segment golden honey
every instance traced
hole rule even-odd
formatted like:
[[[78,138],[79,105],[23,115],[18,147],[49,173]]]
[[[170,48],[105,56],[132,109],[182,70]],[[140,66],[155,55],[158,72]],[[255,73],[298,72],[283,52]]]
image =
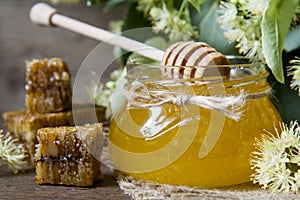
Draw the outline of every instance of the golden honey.
[[[128,72],[128,81],[127,86],[131,87],[135,82],[142,83],[143,87],[133,91],[126,97],[129,97],[115,115],[111,123],[108,143],[111,156],[116,170],[120,173],[149,181],[174,185],[183,185],[201,187],[216,187],[232,185],[251,181],[249,177],[253,172],[250,168],[249,162],[251,153],[254,149],[255,138],[260,138],[261,134],[265,134],[264,130],[274,130],[274,126],[282,119],[269,99],[270,87],[266,79],[268,74],[263,63],[247,64],[234,64],[230,65],[231,72],[229,77],[220,81],[212,77],[201,80],[173,80],[160,76],[156,68],[152,69],[148,66],[136,67],[133,73]],[[226,101],[228,97],[232,97],[233,101],[242,96],[242,104],[233,104],[221,110],[219,106]],[[196,100],[200,99],[198,104],[192,101],[176,103],[175,97],[185,95],[189,98],[193,96]],[[210,106],[210,98],[221,98],[225,101],[213,101],[215,105]],[[135,102],[131,102],[130,97],[136,97]],[[137,97],[134,92],[143,94]],[[207,105],[201,101],[208,101]],[[227,113],[233,113],[234,117]]]

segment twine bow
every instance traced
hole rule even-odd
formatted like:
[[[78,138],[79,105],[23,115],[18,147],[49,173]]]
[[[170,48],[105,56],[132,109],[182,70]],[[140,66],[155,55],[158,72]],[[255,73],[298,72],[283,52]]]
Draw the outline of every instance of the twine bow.
[[[183,106],[188,105],[195,105],[206,109],[213,110],[217,110],[221,112],[226,116],[234,120],[238,121],[243,113],[241,109],[245,103],[246,96],[242,89],[238,96],[229,95],[231,96],[201,96],[185,94],[175,94],[170,92],[160,91],[149,91],[147,87],[142,83],[137,81],[133,81],[130,85],[125,85],[124,90],[124,94],[128,101],[128,108],[147,108],[155,106],[159,106],[168,103],[183,107]]]

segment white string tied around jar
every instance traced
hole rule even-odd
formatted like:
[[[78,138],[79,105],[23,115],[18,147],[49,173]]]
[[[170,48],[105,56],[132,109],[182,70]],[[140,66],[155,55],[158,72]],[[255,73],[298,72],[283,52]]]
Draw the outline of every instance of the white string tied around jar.
[[[241,109],[244,105],[247,98],[253,98],[253,95],[246,95],[244,91],[245,90],[241,90],[239,95],[235,96],[234,95],[224,96],[201,96],[186,94],[175,94],[168,92],[160,91],[156,91],[150,92],[147,87],[142,83],[138,81],[134,81],[124,86],[124,95],[128,101],[127,108],[147,108],[155,106],[160,106],[166,103],[170,103],[182,107],[186,105],[196,105],[203,108],[211,110],[217,110],[221,112],[226,116],[234,120],[238,121],[240,118],[243,112]]]

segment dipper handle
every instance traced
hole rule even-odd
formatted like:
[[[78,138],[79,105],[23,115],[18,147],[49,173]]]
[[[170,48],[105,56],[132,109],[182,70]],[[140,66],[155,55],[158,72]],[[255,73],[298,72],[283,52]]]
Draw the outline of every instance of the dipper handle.
[[[161,62],[164,55],[164,51],[135,40],[119,35],[97,27],[88,24],[71,18],[58,13],[58,11],[50,6],[44,3],[37,3],[31,8],[30,13],[30,18],[32,22],[39,25],[48,26],[57,26],[86,36],[112,45],[117,46],[128,51],[136,53],[148,58]]]

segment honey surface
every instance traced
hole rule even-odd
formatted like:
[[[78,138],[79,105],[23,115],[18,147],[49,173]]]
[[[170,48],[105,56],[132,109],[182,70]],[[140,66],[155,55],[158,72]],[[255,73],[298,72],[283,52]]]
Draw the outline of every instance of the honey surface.
[[[151,108],[141,108],[129,109],[124,106],[115,116],[111,124],[109,139],[109,146],[112,159],[116,170],[128,175],[150,181],[175,185],[183,185],[205,187],[213,187],[224,186],[242,183],[250,181],[249,177],[252,173],[249,162],[251,152],[253,152],[254,148],[255,137],[259,138],[261,134],[265,134],[264,129],[271,131],[274,130],[274,126],[281,120],[279,115],[270,101],[268,96],[258,97],[259,98],[248,99],[243,107],[243,113],[240,119],[236,121],[227,117],[222,113],[218,111],[210,110],[193,105],[187,105],[182,107],[167,103],[160,106],[155,106]],[[249,92],[253,90],[259,91],[258,87],[245,86],[244,89]]]

